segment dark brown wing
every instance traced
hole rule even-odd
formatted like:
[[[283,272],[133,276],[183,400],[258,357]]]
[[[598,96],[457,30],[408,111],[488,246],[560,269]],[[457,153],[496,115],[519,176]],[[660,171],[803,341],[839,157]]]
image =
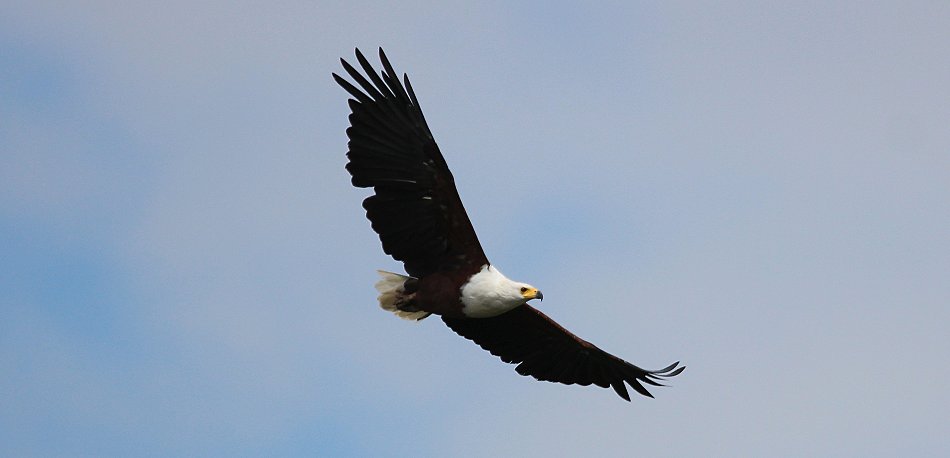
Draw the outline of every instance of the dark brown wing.
[[[659,380],[677,375],[684,370],[686,366],[678,367],[679,361],[663,369],[655,371],[645,370],[607,353],[590,343],[569,332],[538,310],[527,304],[495,317],[478,319],[455,319],[443,317],[443,321],[456,333],[475,342],[484,349],[508,363],[517,364],[516,370],[520,375],[531,376],[539,380],[570,384],[588,385],[593,384],[604,388],[611,387],[625,400],[630,401],[625,382],[643,396],[653,397],[640,382],[656,386],[663,386]]]
[[[356,57],[366,76],[341,58],[343,67],[359,88],[334,73],[334,80],[355,98],[349,100],[351,126],[346,131],[349,138],[346,168],[352,176],[352,185],[359,187],[374,187],[375,194],[364,200],[363,204],[373,228],[379,235],[385,252],[404,264],[408,274],[419,278],[438,270],[466,271],[466,276],[477,271],[488,262],[460,199],[451,173],[427,125],[407,75],[403,86],[381,48],[379,54],[384,70],[378,74],[357,48]]]

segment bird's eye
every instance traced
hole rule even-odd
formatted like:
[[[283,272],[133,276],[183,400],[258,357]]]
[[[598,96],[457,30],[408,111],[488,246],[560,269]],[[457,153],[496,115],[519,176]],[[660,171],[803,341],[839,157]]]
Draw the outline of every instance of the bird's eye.
[[[520,291],[522,292],[520,293],[524,293],[527,292],[528,288],[526,287],[521,287]]]

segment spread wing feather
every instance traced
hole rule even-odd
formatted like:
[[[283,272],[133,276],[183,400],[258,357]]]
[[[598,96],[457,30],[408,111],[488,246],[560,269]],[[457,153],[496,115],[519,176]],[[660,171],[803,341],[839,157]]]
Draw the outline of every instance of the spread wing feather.
[[[604,388],[612,387],[619,396],[630,402],[626,384],[644,396],[653,397],[643,385],[662,386],[660,380],[680,374],[686,366],[678,367],[678,362],[656,371],[645,370],[610,354],[573,334],[533,307],[525,305],[495,317],[478,319],[456,319],[443,317],[443,321],[455,332],[472,341],[507,363],[517,364],[516,370],[520,375],[531,376],[539,380],[565,384],[596,385]]]
[[[352,176],[352,185],[359,187],[372,187],[375,193],[362,202],[373,228],[379,235],[385,252],[405,264],[406,272],[415,277],[421,277],[438,270],[455,270],[467,276],[475,272],[488,262],[459,197],[453,177],[426,123],[417,99],[406,75],[402,83],[381,48],[379,54],[384,71],[378,73],[357,48],[356,56],[363,73],[341,58],[343,68],[355,84],[333,73],[334,80],[354,98],[349,100],[351,126],[346,131],[349,138],[346,168]]]

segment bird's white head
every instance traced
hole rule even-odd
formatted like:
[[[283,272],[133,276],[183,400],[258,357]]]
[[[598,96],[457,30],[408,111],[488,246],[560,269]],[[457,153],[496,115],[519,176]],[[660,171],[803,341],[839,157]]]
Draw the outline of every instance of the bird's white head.
[[[469,317],[489,317],[501,314],[523,304],[532,299],[543,299],[542,293],[536,288],[528,284],[510,280],[492,266],[486,265],[477,273],[471,277],[461,290],[461,300],[464,306],[463,311]]]

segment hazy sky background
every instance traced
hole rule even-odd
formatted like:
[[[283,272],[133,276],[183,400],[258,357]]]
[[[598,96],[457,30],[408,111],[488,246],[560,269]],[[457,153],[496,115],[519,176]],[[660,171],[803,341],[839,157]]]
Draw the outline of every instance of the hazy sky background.
[[[942,456],[950,454],[950,64],[950,4],[943,2],[600,3],[402,2],[389,6],[353,1],[279,4],[6,1],[0,12],[0,456],[577,456],[594,451],[604,456]],[[358,45],[371,56],[381,44],[399,72],[408,72],[490,259],[509,276],[536,285],[545,292],[544,310],[577,334],[639,365],[655,369],[681,359],[688,369],[650,399],[620,400],[612,391],[541,383],[525,377],[432,319],[413,325],[378,310],[374,270],[402,268],[383,254],[359,204],[368,192],[352,188],[345,170],[347,96],[329,77]]]

